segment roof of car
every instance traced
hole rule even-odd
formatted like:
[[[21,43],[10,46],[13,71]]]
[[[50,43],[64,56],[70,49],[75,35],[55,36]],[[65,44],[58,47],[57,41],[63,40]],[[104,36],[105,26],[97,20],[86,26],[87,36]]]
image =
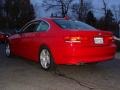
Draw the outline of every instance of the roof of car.
[[[60,19],[66,19],[64,18],[38,18],[34,20],[31,21],[33,21],[44,20],[49,20]]]
[[[61,19],[66,19],[64,18],[37,18],[28,22],[29,23],[41,20],[48,20]]]

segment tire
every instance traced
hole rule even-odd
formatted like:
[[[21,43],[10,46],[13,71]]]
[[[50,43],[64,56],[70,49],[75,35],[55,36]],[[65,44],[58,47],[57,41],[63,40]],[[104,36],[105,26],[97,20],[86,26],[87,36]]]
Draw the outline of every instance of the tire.
[[[40,64],[42,69],[47,70],[53,69],[55,65],[53,61],[53,60],[50,50],[46,47],[42,47],[39,54],[39,58]]]
[[[11,51],[10,44],[8,43],[6,43],[5,48],[5,54],[7,57],[11,57]]]

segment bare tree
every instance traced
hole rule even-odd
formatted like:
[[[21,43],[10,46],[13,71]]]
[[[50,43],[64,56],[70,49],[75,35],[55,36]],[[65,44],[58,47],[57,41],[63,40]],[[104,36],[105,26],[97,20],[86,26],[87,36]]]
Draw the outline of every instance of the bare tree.
[[[106,16],[108,8],[108,4],[107,0],[103,0],[103,8],[102,8],[104,11],[105,16]]]
[[[79,19],[81,16],[81,20],[83,15],[84,9],[84,4],[83,0],[80,0],[80,6],[79,11],[81,15],[80,14]]]
[[[112,5],[112,9],[116,22],[118,23],[120,19],[120,5]]]
[[[92,6],[91,2],[80,0],[80,3],[74,3],[72,6],[72,10],[75,15],[76,13],[76,16],[78,20],[84,21],[86,17],[88,12],[91,11],[92,7]]]
[[[44,0],[42,4],[42,6],[44,6],[46,11],[51,10],[51,9],[55,11],[55,13],[60,13],[62,17],[63,17],[67,16],[70,8],[71,4],[74,0]]]

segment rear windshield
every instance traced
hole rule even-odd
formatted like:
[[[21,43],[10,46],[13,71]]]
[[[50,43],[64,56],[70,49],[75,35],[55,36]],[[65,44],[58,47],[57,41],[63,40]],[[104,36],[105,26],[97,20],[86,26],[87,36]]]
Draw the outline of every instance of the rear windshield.
[[[85,30],[83,29],[88,30],[97,30],[95,28],[89,25],[79,21],[67,20],[59,19],[55,19],[54,22],[62,28],[65,29],[74,29],[81,30],[79,29]]]

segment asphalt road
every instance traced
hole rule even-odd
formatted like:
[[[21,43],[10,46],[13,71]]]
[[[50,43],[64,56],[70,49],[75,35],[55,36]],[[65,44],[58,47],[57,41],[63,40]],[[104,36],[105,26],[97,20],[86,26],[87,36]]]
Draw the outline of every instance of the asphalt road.
[[[111,61],[97,64],[95,65],[90,65],[74,66],[58,65],[56,69],[52,71],[45,71],[40,68],[39,64],[32,62],[22,58],[16,57],[9,58],[5,57],[4,52],[4,45],[0,45],[0,90],[120,90],[120,54],[117,54],[115,59]]]

